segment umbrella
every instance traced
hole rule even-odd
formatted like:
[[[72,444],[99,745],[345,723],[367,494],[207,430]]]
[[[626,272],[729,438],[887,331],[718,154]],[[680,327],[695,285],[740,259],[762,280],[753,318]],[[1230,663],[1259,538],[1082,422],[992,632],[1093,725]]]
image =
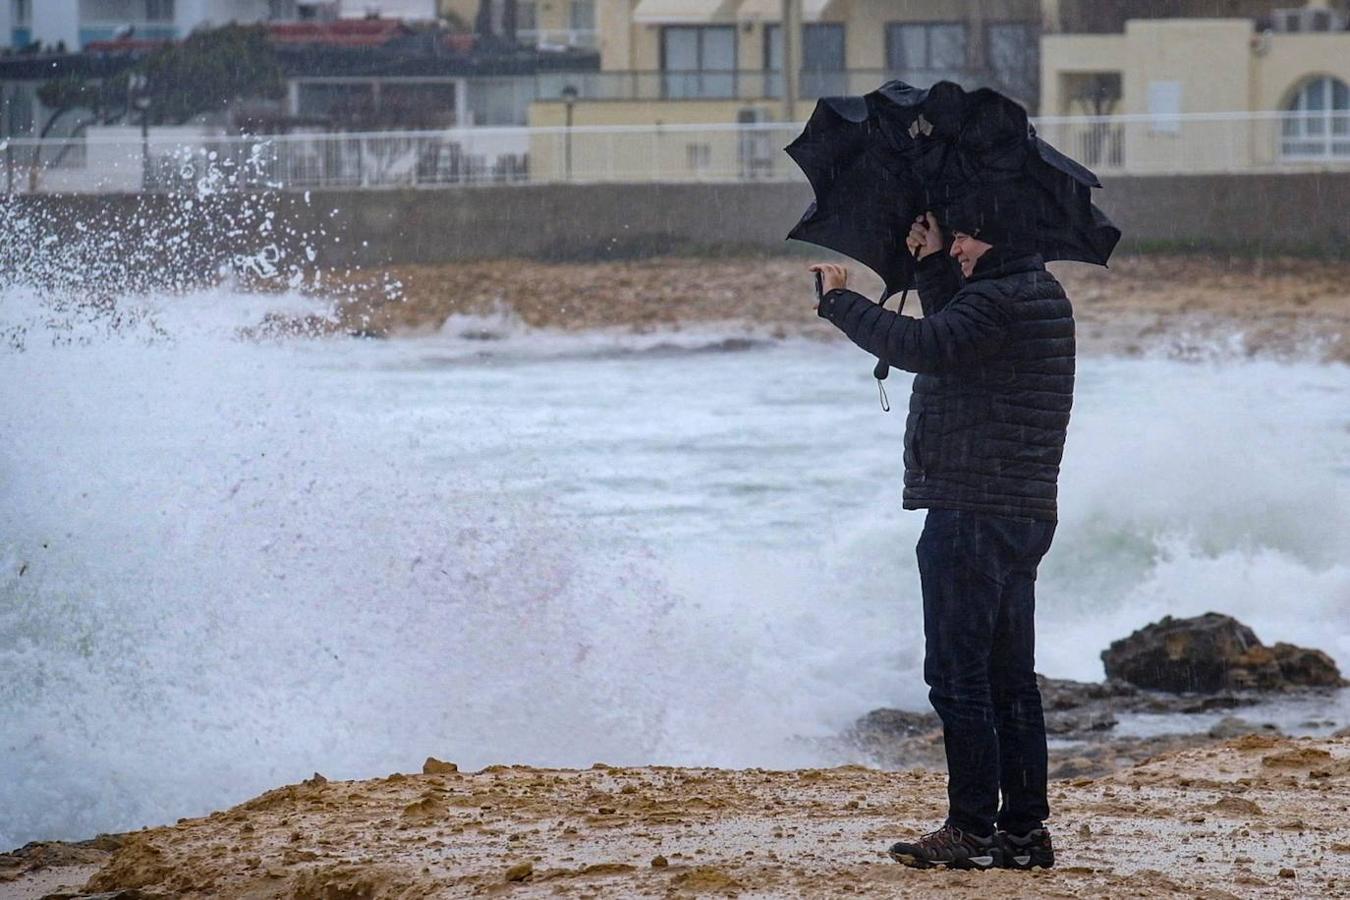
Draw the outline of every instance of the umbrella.
[[[787,237],[838,250],[874,270],[885,282],[884,298],[913,285],[915,263],[904,244],[912,221],[929,210],[940,219],[981,191],[1015,199],[1006,206],[1020,246],[1049,260],[1075,260],[1105,265],[1121,233],[1091,201],[1091,189],[1101,187],[1097,176],[1038,137],[1021,105],[988,87],[969,92],[948,81],[923,90],[895,80],[864,96],[820,99],[802,134],[785,149],[807,176],[816,198]]]

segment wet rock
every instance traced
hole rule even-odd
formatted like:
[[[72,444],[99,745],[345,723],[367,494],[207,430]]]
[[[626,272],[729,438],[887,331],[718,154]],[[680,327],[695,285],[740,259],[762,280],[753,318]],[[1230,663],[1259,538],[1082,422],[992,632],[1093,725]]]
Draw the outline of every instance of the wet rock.
[[[1293,687],[1331,687],[1345,684],[1331,659],[1319,651],[1285,644],[1267,648],[1249,627],[1226,615],[1208,613],[1199,617],[1180,619],[1167,616],[1112,644],[1102,655],[1108,678],[1120,679],[1138,687],[1174,693],[1261,690],[1277,690]]]
[[[881,739],[902,739],[921,736],[940,728],[942,724],[935,712],[916,712],[885,708],[871,711],[856,722],[851,731],[859,737],[873,737]]]
[[[1252,800],[1237,796],[1229,796],[1220,799],[1206,808],[1217,813],[1240,817],[1260,816],[1264,814],[1262,808]]]
[[[1200,713],[1257,704],[1263,699],[1258,695],[1226,692],[1211,695],[1177,694],[1143,689],[1120,679],[1111,679],[1098,683],[1079,682],[1066,679],[1054,679],[1037,675],[1049,727],[1050,719],[1061,713],[1073,713],[1082,718],[1083,726],[1063,733],[1084,733],[1100,730],[1105,719],[1121,713]],[[1074,716],[1067,716],[1066,721],[1073,721]]]
[[[522,881],[532,874],[533,870],[533,864],[529,860],[516,864],[508,868],[504,874],[504,880],[508,882],[513,882]]]
[[[1347,685],[1347,681],[1343,679],[1334,661],[1325,653],[1319,650],[1299,647],[1283,642],[1278,642],[1271,648],[1277,663],[1286,682],[1294,685],[1314,687],[1342,687]]]
[[[1109,709],[1097,708],[1082,708],[1078,709],[1049,711],[1045,712],[1045,723],[1047,735],[1059,737],[1075,736],[1110,730],[1118,724],[1118,720]]]
[[[861,750],[883,767],[908,767],[913,766],[939,768],[945,765],[945,753],[942,745],[940,720],[934,712],[916,712],[884,708],[871,711],[857,721],[842,736],[842,743],[855,750]]]
[[[1332,758],[1329,752],[1321,748],[1303,747],[1298,747],[1266,755],[1262,759],[1263,767],[1280,768],[1308,768],[1330,762]]]
[[[1047,713],[1065,710],[1072,710],[1104,701],[1137,699],[1140,694],[1139,689],[1129,683],[1118,680],[1108,680],[1104,682],[1080,682],[1067,679],[1056,679],[1038,675],[1038,685],[1041,693],[1043,707]]]
[[[1233,716],[1225,716],[1208,730],[1208,737],[1220,740],[1228,740],[1255,733],[1280,734],[1279,729],[1275,725],[1268,723],[1255,723]]]
[[[423,774],[431,775],[452,774],[456,774],[458,770],[457,764],[443,761],[430,756],[425,760],[422,770]]]

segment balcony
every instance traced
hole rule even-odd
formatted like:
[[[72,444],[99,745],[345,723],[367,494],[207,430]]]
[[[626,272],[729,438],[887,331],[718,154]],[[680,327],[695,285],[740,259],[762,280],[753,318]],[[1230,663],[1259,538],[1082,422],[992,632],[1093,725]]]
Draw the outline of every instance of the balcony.
[[[522,29],[517,31],[517,39],[520,43],[542,49],[595,49],[597,45],[597,31],[593,29]]]
[[[132,28],[131,37],[140,40],[176,40],[179,36],[179,29],[172,22],[128,21],[94,21],[82,21],[79,31],[79,42],[82,49],[92,42],[112,40],[120,33]]]

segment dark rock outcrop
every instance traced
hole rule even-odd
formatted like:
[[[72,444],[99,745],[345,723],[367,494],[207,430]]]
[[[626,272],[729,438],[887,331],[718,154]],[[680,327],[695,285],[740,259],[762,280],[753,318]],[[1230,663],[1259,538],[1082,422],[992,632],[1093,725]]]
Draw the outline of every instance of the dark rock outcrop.
[[[1137,687],[1173,693],[1240,691],[1271,691],[1299,687],[1338,687],[1346,684],[1331,658],[1319,651],[1281,643],[1271,647],[1262,644],[1251,629],[1229,616],[1211,613],[1183,620],[1167,616],[1114,643],[1101,654],[1108,679],[1119,679]]]
[[[1343,687],[1349,684],[1341,675],[1334,661],[1325,653],[1319,650],[1299,647],[1283,642],[1278,642],[1271,648],[1282,675],[1290,684],[1315,687]]]
[[[1300,689],[1307,695],[1346,685],[1334,663],[1325,653],[1281,643],[1270,647],[1262,645],[1250,628],[1229,617],[1212,613],[1192,619],[1179,620],[1168,617],[1112,644],[1103,654],[1109,679],[1095,684],[1038,676],[1050,745],[1051,778],[1095,777],[1159,754],[1253,734],[1280,734],[1275,724],[1230,716],[1176,733],[1136,736],[1117,734],[1118,719],[1141,714],[1199,714],[1255,706]],[[898,768],[913,766],[941,768],[945,762],[941,725],[935,713],[877,709],[858,720],[841,738],[850,751],[863,750],[876,765]],[[1317,722],[1317,727],[1335,727],[1333,722]]]

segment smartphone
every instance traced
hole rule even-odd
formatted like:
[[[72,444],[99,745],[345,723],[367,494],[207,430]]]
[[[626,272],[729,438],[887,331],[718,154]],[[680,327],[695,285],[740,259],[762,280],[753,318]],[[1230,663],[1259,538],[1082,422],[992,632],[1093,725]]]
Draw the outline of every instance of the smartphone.
[[[820,302],[823,298],[823,281],[822,274],[819,270],[814,273],[815,279],[815,290],[817,302]]]

